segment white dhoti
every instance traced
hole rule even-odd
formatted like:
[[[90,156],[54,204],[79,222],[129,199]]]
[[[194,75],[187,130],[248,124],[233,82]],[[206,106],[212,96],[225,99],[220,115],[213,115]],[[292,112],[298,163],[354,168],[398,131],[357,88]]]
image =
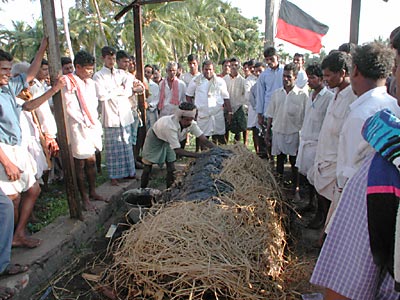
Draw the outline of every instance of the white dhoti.
[[[273,132],[272,137],[272,144],[271,151],[272,155],[287,154],[285,155],[295,156],[298,154],[297,153],[299,145],[299,134],[298,132],[291,134],[284,134],[276,132]]]
[[[313,167],[316,153],[317,145],[317,141],[313,141],[313,140],[306,141],[300,140],[300,141],[296,162],[296,166],[298,170],[302,175],[307,176],[309,170]],[[311,181],[310,184],[312,184]]]
[[[32,156],[25,147],[17,145],[13,146],[2,143],[0,143],[0,147],[7,156],[10,161],[20,169],[22,173],[20,179],[15,181],[10,181],[8,176],[5,171],[4,167],[0,163],[0,189],[7,195],[12,195],[27,191],[36,181],[35,174],[37,173],[36,164]]]
[[[81,124],[76,122],[72,122],[69,126],[70,138],[70,142],[72,154],[74,158],[81,159],[87,159],[95,154],[96,149],[101,151],[103,146],[102,141],[102,129],[99,122],[98,125],[96,119],[96,125],[89,127],[85,127]]]
[[[214,109],[210,109],[208,114],[203,114],[199,109],[199,113],[197,119],[197,123],[199,127],[202,131],[205,136],[220,135],[224,135],[225,133],[225,119],[223,109],[222,107],[215,107]]]
[[[40,179],[45,171],[49,170],[49,166],[46,159],[42,146],[40,142],[39,133],[35,123],[33,122],[32,115],[30,112],[23,111],[20,116],[20,124],[22,133],[22,137],[21,146],[26,148],[32,156],[36,164],[36,169],[37,173],[35,175],[36,179]]]
[[[258,115],[256,111],[255,111],[251,105],[249,105],[248,108],[248,115],[247,124],[247,128],[251,128],[259,126],[258,125]]]
[[[331,162],[325,161],[318,163],[314,163],[313,167],[308,171],[307,177],[310,183],[314,185],[315,188],[318,193],[326,198],[332,202],[334,198],[334,191],[336,183],[336,162]]]

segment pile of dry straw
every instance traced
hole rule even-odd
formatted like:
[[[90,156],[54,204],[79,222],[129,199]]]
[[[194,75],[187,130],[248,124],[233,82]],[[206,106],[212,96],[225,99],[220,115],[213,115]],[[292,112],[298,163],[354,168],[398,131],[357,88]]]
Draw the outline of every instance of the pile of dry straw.
[[[231,194],[201,202],[190,202],[180,201],[157,207],[139,223],[134,225],[122,238],[114,254],[114,264],[106,271],[106,281],[118,294],[121,299],[286,299],[294,297],[285,287],[283,270],[286,263],[284,256],[285,236],[282,224],[281,202],[279,189],[266,163],[242,146],[235,145],[228,148],[236,154],[224,161],[224,168],[215,180],[222,180],[233,185],[235,192]]]

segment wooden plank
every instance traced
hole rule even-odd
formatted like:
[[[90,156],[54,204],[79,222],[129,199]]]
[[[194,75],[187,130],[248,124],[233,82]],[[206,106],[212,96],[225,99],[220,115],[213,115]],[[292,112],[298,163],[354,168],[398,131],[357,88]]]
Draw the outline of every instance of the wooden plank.
[[[265,32],[264,49],[268,48],[269,47],[274,46],[274,25],[275,27],[274,13],[275,1],[273,0],[266,0],[265,3]]]
[[[117,21],[125,15],[129,10],[133,9],[134,31],[135,45],[136,67],[136,78],[143,82],[144,82],[143,50],[142,35],[142,20],[141,18],[142,10],[141,6],[147,4],[152,4],[165,3],[179,1],[185,1],[183,0],[135,0],[123,8],[114,18]],[[136,147],[140,148],[143,146],[146,134],[146,120],[145,99],[145,95],[143,94],[138,96],[138,106],[141,113],[142,120],[143,122],[143,126],[139,128]]]
[[[360,12],[361,8],[361,0],[352,0],[351,14],[350,27],[350,42],[355,44],[357,45],[358,44],[359,34]]]
[[[129,10],[133,9],[134,6],[138,0],[135,0],[128,5],[123,8],[123,9],[113,18],[117,21],[125,15]]]
[[[58,132],[57,138],[60,148],[60,153],[62,161],[64,174],[64,179],[66,186],[66,191],[70,214],[71,218],[83,219],[81,203],[77,194],[76,186],[77,188],[74,165],[74,161],[69,144],[68,132],[66,129],[66,106],[60,91],[53,96],[55,118]],[[54,0],[41,0],[42,16],[45,34],[49,39],[48,56],[50,77],[52,85],[61,73],[61,60],[59,46],[59,42],[55,15]]]
[[[172,2],[183,1],[185,0],[139,0],[137,3],[142,5],[147,4],[152,4],[167,3]]]
[[[142,31],[142,20],[141,16],[142,10],[141,5],[135,5],[133,9],[134,27],[135,48],[136,64],[136,76],[140,81],[144,82],[144,73],[143,54]],[[142,148],[143,147],[146,134],[146,122],[145,97],[144,93],[138,96],[138,107],[140,111],[143,122],[143,126],[139,128],[138,132],[137,143],[136,147]]]

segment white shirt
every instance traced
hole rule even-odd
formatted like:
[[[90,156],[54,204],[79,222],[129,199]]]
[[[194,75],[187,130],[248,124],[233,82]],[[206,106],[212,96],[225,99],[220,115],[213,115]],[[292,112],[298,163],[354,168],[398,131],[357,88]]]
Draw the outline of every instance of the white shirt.
[[[323,122],[319,136],[315,161],[317,165],[323,162],[332,162],[336,164],[337,160],[339,137],[344,122],[350,110],[350,104],[358,97],[353,93],[351,85],[337,93],[328,106],[324,121]]]
[[[316,96],[314,100],[312,100],[312,92],[307,101],[304,120],[303,125],[301,129],[300,136],[301,140],[306,141],[318,141],[319,134],[321,130],[322,124],[326,114],[326,112],[330,102],[333,101],[334,95],[332,92],[328,91],[325,86]]]
[[[314,100],[312,100],[312,92],[310,95],[307,102],[304,120],[300,133],[300,143],[298,149],[296,163],[299,172],[304,175],[308,175],[309,171],[313,168],[314,164],[319,135],[322,125],[329,103],[333,100],[334,94],[325,87],[316,94]],[[310,184],[314,184],[313,176],[310,175]]]
[[[185,94],[190,97],[194,97],[194,102],[197,107],[198,111],[198,117],[205,117],[214,115],[221,111],[223,111],[224,99],[229,99],[229,94],[227,89],[226,82],[221,78],[215,75],[210,81],[202,75],[197,77],[192,81],[190,83]]]
[[[300,69],[297,75],[296,82],[296,86],[300,88],[301,89],[305,88],[308,82],[308,77],[305,71],[306,70]]]
[[[305,106],[307,102],[308,98],[307,94],[306,94],[296,86],[288,93],[286,93],[285,89],[281,88],[277,90],[272,94],[270,103],[269,103],[267,111],[267,117],[273,119],[272,124],[272,131],[275,132],[288,135],[289,134],[298,133],[302,127],[304,116],[305,110]]]
[[[200,129],[196,122],[197,121],[192,121],[190,126],[182,129],[180,123],[175,115],[169,115],[171,116],[166,116],[159,118],[153,126],[152,129],[157,137],[162,140],[169,143],[172,149],[177,149],[181,147],[180,142],[186,139],[187,133],[192,133],[195,137],[199,137],[204,133]]]
[[[397,103],[397,100],[388,94],[384,85],[370,90],[362,95],[350,105],[350,111],[344,123],[340,134],[337,161],[337,168],[336,170],[338,187],[343,188],[346,183],[357,171],[365,157],[370,153],[374,151],[372,147],[364,140],[361,134],[362,127],[368,118],[384,108],[390,109],[397,117],[400,117],[400,108]]]
[[[132,111],[136,111],[138,106],[138,101],[137,96],[133,91],[133,86],[136,81],[138,81],[140,82],[134,75],[126,71],[125,70],[126,75],[128,78],[132,83],[132,94],[133,95],[129,96],[129,100],[131,105],[131,109]]]
[[[57,126],[52,112],[51,111],[48,100],[41,105],[37,108],[35,110],[37,116],[41,127],[42,132],[48,135],[53,138],[55,138],[57,133]],[[38,98],[46,92],[48,88],[46,84],[41,82],[34,78],[34,84],[30,88],[31,94],[32,92],[33,99]]]
[[[103,127],[118,127],[122,126],[124,127],[134,122],[133,116],[131,112],[131,105],[129,98],[133,93],[132,89],[133,83],[126,74],[127,73],[123,70],[113,68],[112,70],[104,67],[93,75],[93,79],[96,84],[96,90],[97,96],[102,106],[102,121]]]
[[[165,83],[165,94],[164,105],[160,112],[160,116],[163,116],[170,115],[174,114],[177,109],[179,105],[171,104],[172,94],[172,90],[169,86],[168,83],[167,78],[164,78],[160,83],[160,87],[161,89],[163,85],[163,81],[167,81]],[[186,100],[186,84],[181,80],[177,78],[174,80],[178,80],[179,98],[179,103],[185,102]]]
[[[198,72],[194,75],[189,72],[187,72],[183,74],[180,79],[184,81],[187,87],[189,85],[190,81],[194,78],[195,78],[201,74],[202,73]]]
[[[241,106],[247,104],[247,102],[245,98],[245,80],[239,73],[236,77],[232,77],[228,74],[229,75],[225,75],[223,79],[224,79],[227,85],[227,89],[229,94],[229,97],[233,113],[237,111],[240,107]]]
[[[257,77],[255,75],[251,74],[245,80],[245,100],[247,105],[249,106],[251,105],[250,100],[250,92],[251,88],[255,85],[257,81]]]
[[[185,94],[190,97],[194,97],[194,102],[197,107],[198,111],[197,121],[199,126],[203,132],[205,136],[220,135],[225,134],[225,121],[223,107],[224,103],[224,99],[229,99],[226,83],[223,79],[214,75],[212,79],[209,80],[202,74],[191,81]]]
[[[245,98],[246,104],[248,107],[247,126],[248,128],[257,127],[258,125],[258,119],[256,111],[256,86],[257,78],[255,75],[251,74],[245,79]]]
[[[82,159],[86,159],[90,157],[94,154],[96,149],[102,151],[102,128],[98,114],[98,99],[96,95],[96,89],[95,82],[89,78],[84,81],[82,80],[74,73],[73,75],[76,82],[79,87],[82,97],[84,100],[93,123],[90,120],[86,114],[82,109],[79,101],[77,97],[77,87],[72,88],[71,82],[67,77],[66,80],[67,84],[62,90],[64,100],[66,104],[67,116],[68,116],[67,121],[70,137],[72,154],[75,158]]]
[[[74,120],[74,122],[80,123],[86,127],[90,127],[91,123],[87,116],[83,113],[76,95],[76,88],[72,89],[72,87],[69,79],[66,77],[66,87],[62,90],[67,111],[68,117]],[[89,112],[93,121],[98,122],[98,112],[97,108],[99,103],[96,95],[96,91],[95,82],[90,78],[83,81],[74,73],[73,75],[79,87]]]
[[[160,89],[159,85],[154,82],[152,79],[148,80],[149,92],[150,94],[146,99],[148,105],[148,109],[151,111],[155,111],[159,102],[159,97]]]

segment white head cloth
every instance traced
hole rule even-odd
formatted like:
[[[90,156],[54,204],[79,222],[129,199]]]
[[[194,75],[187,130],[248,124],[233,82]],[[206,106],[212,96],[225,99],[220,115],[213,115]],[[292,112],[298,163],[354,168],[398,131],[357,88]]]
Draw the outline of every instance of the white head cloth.
[[[197,109],[189,110],[182,110],[178,108],[176,112],[175,111],[175,115],[178,119],[179,120],[183,117],[189,117],[194,119],[196,115]]]

